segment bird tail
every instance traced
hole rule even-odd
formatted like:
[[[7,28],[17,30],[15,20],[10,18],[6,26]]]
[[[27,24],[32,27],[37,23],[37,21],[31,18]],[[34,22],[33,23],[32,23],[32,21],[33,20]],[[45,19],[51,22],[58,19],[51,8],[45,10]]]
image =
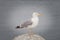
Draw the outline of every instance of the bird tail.
[[[20,26],[16,26],[16,29],[20,28]]]
[[[16,29],[22,28],[24,27],[16,26]]]

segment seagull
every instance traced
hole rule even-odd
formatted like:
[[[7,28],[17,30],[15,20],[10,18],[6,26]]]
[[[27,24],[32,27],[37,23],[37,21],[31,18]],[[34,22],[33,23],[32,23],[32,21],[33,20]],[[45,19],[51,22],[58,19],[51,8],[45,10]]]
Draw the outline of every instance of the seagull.
[[[38,25],[39,21],[39,17],[41,14],[37,12],[33,12],[32,16],[33,17],[28,20],[24,22],[15,28],[18,28],[16,29],[21,28],[19,29],[25,28],[30,29],[30,30]]]

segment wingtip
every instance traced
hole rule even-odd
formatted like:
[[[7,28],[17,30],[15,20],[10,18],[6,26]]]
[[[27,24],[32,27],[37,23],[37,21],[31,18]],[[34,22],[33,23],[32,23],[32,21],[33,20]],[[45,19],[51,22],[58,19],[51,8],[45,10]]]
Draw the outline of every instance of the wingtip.
[[[20,26],[17,26],[16,29],[20,28]]]

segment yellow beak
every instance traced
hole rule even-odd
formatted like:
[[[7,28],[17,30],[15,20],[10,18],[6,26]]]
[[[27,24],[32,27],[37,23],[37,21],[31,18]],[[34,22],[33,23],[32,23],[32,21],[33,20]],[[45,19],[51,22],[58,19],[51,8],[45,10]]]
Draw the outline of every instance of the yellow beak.
[[[42,16],[44,14],[37,14],[37,16]]]

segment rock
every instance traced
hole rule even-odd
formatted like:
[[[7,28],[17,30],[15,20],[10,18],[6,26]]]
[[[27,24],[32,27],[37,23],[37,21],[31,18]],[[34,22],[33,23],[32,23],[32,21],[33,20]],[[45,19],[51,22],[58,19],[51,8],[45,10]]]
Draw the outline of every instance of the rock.
[[[20,35],[14,38],[13,40],[46,40],[44,38],[38,35],[34,34],[30,35],[31,34],[22,34],[24,35]]]

